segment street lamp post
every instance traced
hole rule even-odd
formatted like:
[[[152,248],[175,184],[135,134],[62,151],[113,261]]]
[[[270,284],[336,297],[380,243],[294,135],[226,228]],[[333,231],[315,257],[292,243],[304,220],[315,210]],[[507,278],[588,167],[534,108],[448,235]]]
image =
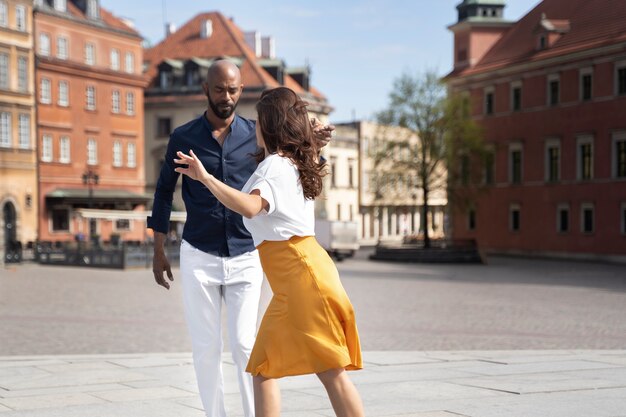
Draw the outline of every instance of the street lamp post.
[[[90,209],[93,205],[93,187],[99,183],[99,175],[90,169],[83,173],[82,178],[83,184],[88,186],[88,192],[89,190],[88,199],[88,203]]]

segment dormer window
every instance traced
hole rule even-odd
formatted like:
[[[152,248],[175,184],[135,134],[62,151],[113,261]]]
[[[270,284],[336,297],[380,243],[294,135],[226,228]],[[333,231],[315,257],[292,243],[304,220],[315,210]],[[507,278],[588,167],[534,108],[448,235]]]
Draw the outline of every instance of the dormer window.
[[[66,0],[54,0],[54,9],[57,11],[62,12],[66,12],[67,10],[67,4]]]
[[[170,71],[162,70],[161,69],[160,76],[160,86],[163,90],[164,89],[168,88],[171,84],[172,79],[172,75]]]
[[[545,14],[541,14],[541,19],[534,31],[537,37],[537,43],[536,50],[543,50],[548,48],[555,44],[560,38],[564,34],[568,33],[570,29],[570,24],[569,20],[548,19]]]
[[[539,38],[539,40],[538,49],[541,50],[546,49],[546,43],[547,45],[546,37],[545,35],[541,35]]]

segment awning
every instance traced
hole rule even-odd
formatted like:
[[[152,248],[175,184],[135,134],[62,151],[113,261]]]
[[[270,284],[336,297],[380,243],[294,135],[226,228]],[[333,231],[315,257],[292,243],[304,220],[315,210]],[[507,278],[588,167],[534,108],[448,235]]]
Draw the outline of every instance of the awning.
[[[76,213],[83,218],[88,219],[119,220],[123,219],[130,220],[141,220],[145,221],[151,214],[151,212],[142,210],[138,211],[130,210],[111,210],[89,209],[77,209]],[[172,211],[170,218],[171,221],[186,222],[186,212],[176,211]]]
[[[102,189],[94,187],[91,193],[87,188],[65,189],[56,189],[46,194],[46,200],[58,203],[87,203],[92,202],[105,203],[121,203],[144,204],[153,199],[151,195],[135,193],[126,190],[112,189]]]

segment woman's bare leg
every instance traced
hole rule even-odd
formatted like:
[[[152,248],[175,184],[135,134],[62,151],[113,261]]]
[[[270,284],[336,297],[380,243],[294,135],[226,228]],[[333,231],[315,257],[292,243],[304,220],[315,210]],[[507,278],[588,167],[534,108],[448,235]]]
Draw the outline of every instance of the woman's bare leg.
[[[276,379],[265,378],[259,375],[253,377],[254,400],[255,404],[255,417],[280,417],[280,392],[278,383]]]
[[[316,374],[325,387],[334,410],[337,417],[363,417],[364,413],[362,403],[359,395],[355,387],[344,369],[338,368]]]

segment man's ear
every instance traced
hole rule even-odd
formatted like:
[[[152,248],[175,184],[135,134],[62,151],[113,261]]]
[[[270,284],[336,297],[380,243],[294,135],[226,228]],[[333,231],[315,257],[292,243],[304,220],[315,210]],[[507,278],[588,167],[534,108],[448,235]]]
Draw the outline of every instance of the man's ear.
[[[209,92],[209,86],[207,82],[203,82],[202,85],[203,92],[208,96]]]

